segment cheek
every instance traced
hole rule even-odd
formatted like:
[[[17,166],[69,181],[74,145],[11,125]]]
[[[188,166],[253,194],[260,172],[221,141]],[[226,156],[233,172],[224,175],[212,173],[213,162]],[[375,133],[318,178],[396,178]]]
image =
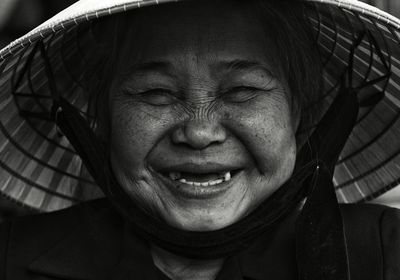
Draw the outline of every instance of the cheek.
[[[232,119],[236,120],[232,126],[232,130],[253,156],[260,173],[272,176],[277,173],[284,173],[291,172],[293,168],[296,155],[296,143],[293,122],[291,115],[289,106],[285,100],[272,100],[265,98],[266,99],[242,108],[235,108],[231,111]]]
[[[164,121],[169,119],[167,112],[158,112],[154,109],[150,110],[144,105],[138,104],[125,105],[115,102],[112,109],[111,130],[110,136],[111,138],[110,149],[113,157],[122,168],[132,175],[136,172],[136,175],[146,169],[146,159],[149,153],[161,138],[165,135],[168,124]]]

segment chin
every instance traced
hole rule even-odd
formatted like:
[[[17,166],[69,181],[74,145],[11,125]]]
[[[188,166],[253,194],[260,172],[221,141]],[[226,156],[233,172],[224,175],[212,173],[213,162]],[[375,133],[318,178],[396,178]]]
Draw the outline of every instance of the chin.
[[[184,209],[186,210],[178,209],[168,210],[163,212],[162,218],[170,225],[183,230],[194,231],[212,231],[221,229],[230,225],[234,223],[239,220],[241,216],[237,215],[234,210],[222,211],[219,209],[206,208],[202,209]]]

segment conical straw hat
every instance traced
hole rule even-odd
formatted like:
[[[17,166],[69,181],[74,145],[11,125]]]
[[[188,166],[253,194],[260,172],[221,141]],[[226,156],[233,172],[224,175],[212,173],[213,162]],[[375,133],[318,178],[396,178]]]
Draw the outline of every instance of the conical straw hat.
[[[82,82],[90,58],[85,50],[90,44],[91,36],[82,36],[82,29],[95,19],[147,6],[168,3],[176,0],[145,0],[141,1],[115,0],[81,0],[0,51],[0,193],[26,206],[43,211],[51,211],[68,207],[78,202],[90,199],[100,195],[93,181],[84,170],[81,160],[69,143],[67,139],[59,134],[50,113],[52,102],[42,51],[44,50],[53,70],[58,89],[69,102],[78,108],[90,120],[85,86]],[[400,171],[400,22],[397,18],[364,3],[348,0],[303,0],[324,61],[325,100],[332,100],[339,88],[340,78],[347,74],[350,65],[354,81],[365,86],[359,91],[360,111],[357,124],[348,140],[335,169],[334,179],[338,200],[345,203],[365,201],[374,198],[399,184]]]

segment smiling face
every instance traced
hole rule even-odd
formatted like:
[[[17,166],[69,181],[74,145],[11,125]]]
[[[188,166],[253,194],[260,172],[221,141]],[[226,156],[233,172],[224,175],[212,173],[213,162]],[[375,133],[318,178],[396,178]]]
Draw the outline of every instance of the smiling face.
[[[265,31],[257,21],[237,7],[218,2],[206,4],[180,5],[173,7],[167,5],[136,12],[135,29],[119,51],[119,60],[110,95],[110,143],[111,163],[117,179],[125,191],[138,202],[171,225],[182,229],[199,231],[220,229],[237,221],[277,190],[292,175],[296,154],[295,130],[298,120],[292,116],[289,91],[285,81],[277,67],[270,62],[273,55],[273,48],[266,38]]]

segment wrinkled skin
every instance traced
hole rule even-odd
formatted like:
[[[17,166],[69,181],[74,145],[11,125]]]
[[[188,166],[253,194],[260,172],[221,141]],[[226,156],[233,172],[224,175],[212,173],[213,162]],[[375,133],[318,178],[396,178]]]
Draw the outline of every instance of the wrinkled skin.
[[[296,144],[295,133],[299,118],[291,112],[290,93],[285,80],[274,65],[270,63],[273,50],[265,35],[269,27],[264,28],[254,19],[236,7],[215,3],[198,6],[187,6],[171,9],[167,6],[138,12],[135,24],[136,31],[126,39],[131,43],[119,51],[121,56],[110,94],[110,140],[111,162],[118,181],[127,193],[138,202],[171,225],[181,229],[201,231],[219,229],[238,221],[279,188],[292,175],[296,154]],[[230,181],[214,186],[195,188],[168,178],[168,172],[183,170],[191,173],[233,170],[238,170]]]

